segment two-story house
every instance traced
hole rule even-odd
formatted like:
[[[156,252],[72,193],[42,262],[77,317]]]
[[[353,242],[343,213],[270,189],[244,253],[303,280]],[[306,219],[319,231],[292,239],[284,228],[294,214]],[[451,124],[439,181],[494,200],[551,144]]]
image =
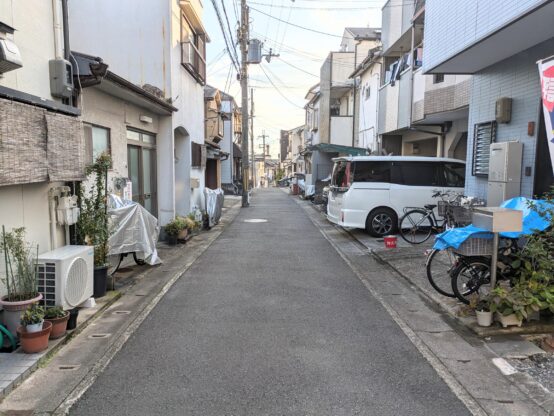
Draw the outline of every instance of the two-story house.
[[[154,5],[149,0],[81,0],[69,3],[69,25],[78,29],[71,32],[72,49],[93,56],[100,56],[109,64],[112,71],[127,80],[142,87],[152,87],[157,91],[161,91],[162,97],[179,110],[159,124],[156,140],[157,191],[159,195],[158,212],[160,222],[163,226],[176,215],[186,215],[195,207],[203,208],[204,203],[203,190],[205,182],[206,153],[203,149],[204,141],[204,86],[206,79],[206,65],[205,61],[206,43],[210,40],[202,23],[203,3],[199,0],[160,1]]]
[[[0,225],[4,225],[7,231],[17,227],[25,227],[27,240],[37,245],[40,254],[68,243],[63,227],[57,225],[54,196],[59,187],[84,178],[85,156],[85,145],[79,110],[75,104],[67,21],[63,17],[68,2],[55,0],[40,2],[1,2],[0,15],[0,46],[4,52],[0,61]],[[1,280],[4,267],[0,265],[0,296],[6,294]]]
[[[466,183],[466,193],[484,198],[494,199],[494,204],[503,199],[520,194],[528,197],[546,192],[553,183],[552,167],[541,107],[541,86],[537,61],[554,55],[554,26],[551,21],[554,14],[554,2],[543,0],[476,0],[469,2],[446,2],[442,0],[427,0],[425,7],[425,54],[422,69],[433,78],[442,74],[472,74],[470,91],[468,133]],[[522,155],[517,152],[507,160],[513,173],[514,166],[520,169],[520,175],[514,175],[513,180],[521,179],[516,188],[512,187],[511,192],[490,198],[489,192],[496,190],[489,180],[490,143],[509,141],[522,143]]]
[[[379,99],[379,91],[383,60],[381,55],[382,51],[381,45],[371,49],[366,57],[358,66],[351,76],[356,82],[355,88],[357,103],[357,110],[354,116],[354,125],[355,133],[354,146],[366,149],[371,153],[378,153],[379,148],[378,121]]]
[[[381,85],[379,92],[378,127],[380,139],[379,150],[387,154],[423,156],[454,157],[464,159],[467,137],[467,123],[470,85],[470,77],[466,75],[451,75],[443,73],[425,76],[421,68],[428,56],[427,51],[429,46],[424,38],[424,29],[426,22],[426,8],[424,0],[405,0],[397,1],[389,0],[382,9],[382,62]]]

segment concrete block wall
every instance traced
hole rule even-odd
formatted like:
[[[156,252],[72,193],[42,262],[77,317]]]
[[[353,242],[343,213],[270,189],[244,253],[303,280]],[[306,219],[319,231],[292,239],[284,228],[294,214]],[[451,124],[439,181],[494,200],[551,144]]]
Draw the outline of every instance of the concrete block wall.
[[[519,140],[524,144],[523,154],[521,195],[530,197],[533,193],[535,157],[538,123],[533,136],[528,136],[527,132],[528,122],[543,123],[539,120],[540,98],[540,80],[536,61],[554,54],[554,39],[551,39],[492,66],[478,73],[473,76],[470,101],[468,128],[468,144],[466,182],[466,194],[486,198],[487,190],[487,178],[471,176],[472,169],[474,125],[478,123],[490,121],[495,119],[495,101],[501,97],[509,97],[513,99],[512,106],[512,118],[509,124],[498,124],[496,142]],[[533,168],[531,176],[525,176],[525,169],[528,165]]]

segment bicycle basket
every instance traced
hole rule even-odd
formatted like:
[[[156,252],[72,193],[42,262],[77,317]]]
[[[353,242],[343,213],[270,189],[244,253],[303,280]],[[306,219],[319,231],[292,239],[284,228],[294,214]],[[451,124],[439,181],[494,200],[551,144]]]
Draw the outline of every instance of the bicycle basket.
[[[460,245],[457,249],[452,249],[455,253],[466,256],[477,256],[492,255],[493,251],[493,239],[479,238],[469,238]]]

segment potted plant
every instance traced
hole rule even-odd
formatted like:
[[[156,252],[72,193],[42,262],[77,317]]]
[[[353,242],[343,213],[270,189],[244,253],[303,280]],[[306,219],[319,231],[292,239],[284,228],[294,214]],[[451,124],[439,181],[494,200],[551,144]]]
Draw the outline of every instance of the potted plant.
[[[48,348],[48,341],[52,328],[52,323],[44,320],[45,314],[44,308],[34,303],[31,307],[26,310],[21,319],[21,326],[16,329],[19,336],[21,345],[25,353],[36,353]]]
[[[52,330],[50,334],[50,339],[56,339],[61,337],[65,335],[67,327],[67,325],[70,315],[68,311],[64,311],[60,306],[54,306],[46,309],[45,314],[45,320],[52,323]]]
[[[168,237],[167,241],[169,245],[173,245],[177,244],[177,242],[179,235],[186,227],[184,222],[182,218],[177,217],[171,221],[164,226],[164,230]]]
[[[507,288],[499,286],[494,289],[491,296],[490,310],[495,313],[496,319],[505,327],[514,325],[521,326],[524,319],[529,319],[532,313],[539,311],[543,305],[539,298],[535,294],[531,288],[533,285],[528,282],[522,282],[510,288]]]
[[[193,235],[197,235],[202,226],[202,222],[197,220],[196,217],[196,213],[192,212],[188,214],[187,219],[189,220],[190,226],[189,233]]]
[[[20,322],[22,326],[26,328],[27,333],[33,333],[41,331],[43,326],[45,314],[44,308],[37,304],[33,304],[23,314]]]
[[[0,250],[3,254],[3,259],[5,267],[5,278],[2,279],[5,284],[8,294],[0,299],[0,304],[3,308],[4,323],[8,330],[15,336],[22,316],[26,309],[42,299],[42,295],[38,291],[37,277],[38,275],[36,259],[38,256],[38,246],[32,246],[25,241],[25,230],[23,227],[14,229],[10,232],[6,232],[3,225],[0,246]]]
[[[77,234],[80,244],[82,244],[94,246],[94,283],[93,298],[103,297],[107,291],[108,249],[109,228],[107,208],[107,173],[111,166],[111,158],[107,153],[101,153],[92,165],[88,166],[86,172],[87,176],[94,182],[88,186],[81,184],[79,195],[80,207],[80,215],[77,224]],[[88,187],[88,191],[84,190]]]
[[[487,327],[491,326],[493,318],[493,314],[490,309],[490,300],[488,296],[482,297],[476,296],[474,302],[470,300],[470,305],[475,311],[477,319],[477,322],[479,326]]]

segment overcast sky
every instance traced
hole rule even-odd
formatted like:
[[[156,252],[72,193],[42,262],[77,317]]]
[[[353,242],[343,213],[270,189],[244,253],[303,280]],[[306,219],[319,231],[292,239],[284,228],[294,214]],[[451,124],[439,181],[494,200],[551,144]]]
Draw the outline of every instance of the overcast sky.
[[[257,145],[261,143],[261,139],[257,139],[263,132],[270,137],[271,155],[276,158],[278,153],[279,130],[290,129],[304,124],[304,98],[309,88],[318,82],[320,68],[329,51],[339,49],[341,37],[345,27],[381,27],[381,9],[386,0],[253,0],[247,2],[250,6],[251,38],[258,38],[264,42],[264,54],[273,48],[273,53],[281,54],[279,58],[273,58],[269,64],[264,60],[261,65],[250,65],[250,86],[254,88],[254,105],[255,109],[254,130]],[[211,39],[207,51],[207,78],[209,84],[234,96],[240,106],[240,86],[237,80],[236,73],[226,52],[222,32],[211,0],[204,0],[204,23]],[[224,2],[234,39],[236,39],[237,15],[240,11],[240,0],[214,0],[218,7],[225,25],[225,16],[221,1]],[[316,33],[296,27],[290,24],[302,26],[334,36]],[[253,9],[259,10],[273,16],[269,17]],[[280,92],[276,90],[267,77],[273,82]],[[240,51],[237,46],[237,53],[240,58]]]

